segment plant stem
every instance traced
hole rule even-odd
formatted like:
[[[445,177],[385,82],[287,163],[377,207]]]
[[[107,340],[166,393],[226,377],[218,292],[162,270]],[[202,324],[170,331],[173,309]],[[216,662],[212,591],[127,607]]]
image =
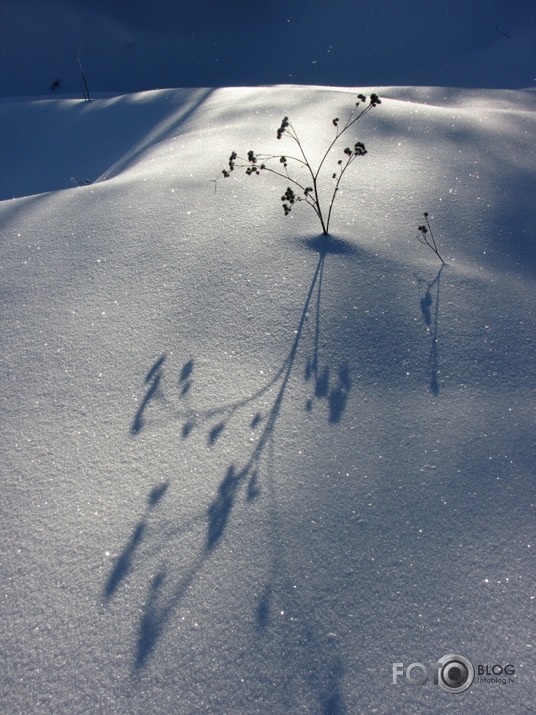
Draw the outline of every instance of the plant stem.
[[[299,148],[306,166],[310,174],[313,183],[315,210],[320,221],[323,235],[328,235],[328,224],[325,223],[320,203],[317,183],[317,179],[320,169],[318,169],[316,173],[313,171],[309,161],[304,151],[297,135],[291,123],[289,123],[290,130],[289,135],[297,144]],[[327,154],[323,157],[322,162],[323,162]]]
[[[89,102],[90,101],[90,95],[89,90],[84,72],[82,66],[80,56],[80,51],[77,56],[77,59],[79,67],[83,81],[85,89],[84,92],[84,100]]]
[[[316,187],[316,178],[319,174],[325,160],[333,147],[340,137],[356,122],[366,113],[371,109],[372,105],[368,104],[353,120],[352,118],[355,108],[348,118],[345,125],[341,131],[337,130],[335,138],[331,142],[322,158],[315,175],[314,181]],[[354,157],[353,155],[348,158],[346,165],[341,170],[334,189],[330,203],[328,215],[325,227],[323,220],[322,223],[323,231],[326,236],[329,232],[329,227],[333,206],[339,189],[339,185],[346,170],[352,161]]]

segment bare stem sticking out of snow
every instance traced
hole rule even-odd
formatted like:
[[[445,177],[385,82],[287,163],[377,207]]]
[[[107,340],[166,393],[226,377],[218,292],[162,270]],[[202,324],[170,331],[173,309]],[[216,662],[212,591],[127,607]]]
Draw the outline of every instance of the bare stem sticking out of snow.
[[[424,212],[425,224],[418,226],[419,234],[416,236],[420,243],[427,246],[435,253],[444,266],[446,264],[439,252],[431,227],[429,220],[429,216],[428,212]]]

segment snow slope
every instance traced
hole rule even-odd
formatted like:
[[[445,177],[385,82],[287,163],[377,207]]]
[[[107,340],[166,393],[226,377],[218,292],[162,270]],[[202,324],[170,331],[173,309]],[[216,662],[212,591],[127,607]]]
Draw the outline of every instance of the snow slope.
[[[384,101],[355,131],[369,151],[349,171],[334,213],[331,239],[320,239],[313,212],[301,204],[285,219],[279,201],[284,185],[274,177],[237,175],[211,184],[233,150],[283,151],[274,131],[288,114],[314,158],[332,135],[332,117],[344,117],[356,98],[352,89],[279,86],[161,91],[100,98],[88,104],[70,99],[3,100],[0,104],[0,133],[5,151],[0,209],[2,252],[1,370],[2,444],[2,712],[7,715],[53,713],[264,713],[530,713],[535,699],[534,610],[535,489],[534,474],[534,236],[534,92],[375,87]],[[478,663],[515,665],[515,684],[479,684],[456,696],[431,685],[392,684],[393,661],[430,663],[453,651]],[[445,268],[414,236],[426,209],[446,260]],[[74,188],[71,177],[93,182]]]

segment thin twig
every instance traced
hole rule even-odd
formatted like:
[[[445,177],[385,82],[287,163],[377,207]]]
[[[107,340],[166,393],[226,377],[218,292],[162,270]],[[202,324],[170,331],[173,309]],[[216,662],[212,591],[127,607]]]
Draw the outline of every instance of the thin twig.
[[[429,220],[429,216],[428,212],[424,212],[425,224],[418,226],[419,235],[416,236],[419,242],[431,248],[445,266],[446,264],[439,252],[431,227]]]

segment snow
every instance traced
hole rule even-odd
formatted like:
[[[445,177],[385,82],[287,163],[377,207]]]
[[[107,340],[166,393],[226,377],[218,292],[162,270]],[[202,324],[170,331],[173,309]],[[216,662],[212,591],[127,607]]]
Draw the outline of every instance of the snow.
[[[50,94],[53,83],[59,81],[57,92],[81,94],[83,86],[77,61],[79,55],[90,92],[110,91],[116,94],[172,87],[223,87],[249,85],[307,84],[340,86],[405,85],[488,88],[493,89],[533,87],[536,76],[536,16],[534,3],[529,0],[451,0],[395,2],[384,0],[362,4],[349,0],[306,0],[258,2],[199,0],[192,2],[132,0],[126,2],[100,0],[0,0],[0,80],[1,96]]]
[[[161,713],[315,713],[534,712],[535,397],[534,90],[399,86],[323,86],[311,84],[116,91],[102,85],[89,103],[65,94],[0,99],[1,336],[2,478],[2,712],[8,715]],[[290,151],[288,140],[274,137],[283,116],[289,116],[314,162],[333,135],[332,117],[346,117],[359,91],[377,91],[383,101],[352,132],[369,150],[349,168],[334,210],[330,238],[321,237],[314,212],[301,203],[285,218],[279,201],[286,184],[271,175],[218,177],[231,151]],[[457,696],[432,685],[391,684],[393,662],[432,664],[447,653],[459,653],[477,664],[514,664],[514,684],[475,684]],[[415,238],[426,210],[447,266]]]

